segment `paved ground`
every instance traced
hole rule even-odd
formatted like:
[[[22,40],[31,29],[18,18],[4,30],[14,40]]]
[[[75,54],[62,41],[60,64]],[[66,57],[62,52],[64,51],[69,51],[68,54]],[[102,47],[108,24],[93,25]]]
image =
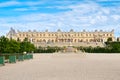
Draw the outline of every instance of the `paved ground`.
[[[6,66],[4,66],[0,67],[0,80],[120,80],[120,54],[85,54],[87,55],[81,54],[59,54],[55,53],[57,54],[35,54],[33,60],[29,60],[21,62],[17,62],[16,64],[6,64]]]

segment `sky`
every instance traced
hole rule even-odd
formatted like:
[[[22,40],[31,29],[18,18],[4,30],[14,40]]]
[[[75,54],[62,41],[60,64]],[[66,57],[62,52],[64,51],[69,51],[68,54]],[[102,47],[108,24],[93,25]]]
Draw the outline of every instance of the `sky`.
[[[87,31],[101,30],[106,31],[111,31],[113,28],[115,32],[115,36],[120,36],[120,0],[0,0],[0,36],[5,35],[8,33],[11,27],[17,31],[17,30],[22,31],[34,30],[41,31],[45,31],[47,28],[49,32],[50,31],[56,31],[59,29],[61,29],[61,31],[69,31],[70,29],[74,29],[74,31],[83,31],[84,28]]]

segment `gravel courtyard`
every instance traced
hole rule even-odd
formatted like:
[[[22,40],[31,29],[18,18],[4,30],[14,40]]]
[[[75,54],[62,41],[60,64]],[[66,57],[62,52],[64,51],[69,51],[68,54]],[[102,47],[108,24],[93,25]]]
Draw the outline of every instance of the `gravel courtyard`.
[[[22,62],[18,62],[15,64],[7,64],[4,66],[0,66],[0,80],[120,80],[120,54],[83,54],[85,53],[78,54],[68,53],[64,54],[56,53],[54,54],[34,54],[34,59],[30,60],[26,60]]]

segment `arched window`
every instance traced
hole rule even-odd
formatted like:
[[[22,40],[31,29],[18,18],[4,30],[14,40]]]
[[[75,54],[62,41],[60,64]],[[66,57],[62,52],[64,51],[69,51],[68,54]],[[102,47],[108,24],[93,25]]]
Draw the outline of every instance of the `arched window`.
[[[74,41],[75,42],[77,42],[76,38]]]
[[[54,42],[54,40],[51,41]]]
[[[45,36],[45,34],[42,35]]]
[[[18,35],[21,37],[21,34]]]
[[[44,40],[43,38],[43,42],[46,42],[45,38]]]
[[[54,36],[54,34],[51,35]]]
[[[91,36],[91,34],[88,35]]]
[[[112,34],[109,35],[112,36]]]
[[[88,36],[88,34],[85,35]]]
[[[109,34],[106,35],[109,36]]]
[[[70,34],[67,35],[70,37]]]
[[[88,39],[86,39],[86,42],[88,42]]]
[[[26,34],[23,34],[23,38],[25,35]]]
[[[76,34],[73,35],[76,36]]]
[[[39,41],[42,42],[41,38]]]
[[[81,42],[83,42],[83,39],[81,39]]]
[[[83,34],[80,35],[83,36]]]

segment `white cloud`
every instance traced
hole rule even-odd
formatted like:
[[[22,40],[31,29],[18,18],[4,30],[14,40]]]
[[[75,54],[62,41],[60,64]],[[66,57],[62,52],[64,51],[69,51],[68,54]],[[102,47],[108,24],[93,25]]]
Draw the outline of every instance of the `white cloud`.
[[[27,6],[34,7],[41,4],[45,3],[45,1],[26,1],[24,2],[16,1],[15,0],[13,1],[1,2],[0,5],[0,7],[4,7],[13,6],[23,6],[23,5]]]
[[[25,1],[27,2],[22,2],[26,5],[33,6],[39,5],[45,3],[45,1],[27,1],[29,2]]]
[[[12,10],[14,11],[27,11],[38,10],[38,7],[30,7],[28,8],[16,8]]]
[[[68,31],[71,29],[76,29],[74,30],[79,31],[83,29],[91,30],[96,29],[115,29],[118,27],[115,25],[118,25],[120,20],[120,14],[114,14],[112,9],[110,8],[103,7],[95,3],[91,3],[93,2],[90,3],[73,5],[69,5],[65,7],[63,6],[60,7],[62,8],[71,9],[70,11],[60,12],[61,13],[47,14],[43,14],[39,13],[37,14],[33,13],[33,14],[19,16],[17,17],[6,18],[3,20],[4,19],[0,19],[0,21],[3,21],[4,23],[4,24],[0,22],[0,25],[3,27],[9,28],[12,27],[16,29],[25,30],[31,29],[31,30],[35,29],[45,31],[43,30],[48,29],[54,31],[55,31],[60,28],[61,30]],[[23,8],[23,9],[21,8],[21,10],[27,10]],[[117,8],[116,9],[117,11]]]
[[[105,14],[109,15],[110,13],[110,12],[109,8],[104,8],[100,10]]]
[[[120,20],[120,15],[112,15],[111,17],[115,20],[117,21]]]
[[[18,8],[14,9],[14,11],[28,11],[30,9],[26,8]]]
[[[0,3],[0,7],[4,7],[16,5],[20,5],[22,3],[15,1],[9,1],[7,2],[2,2]]]

